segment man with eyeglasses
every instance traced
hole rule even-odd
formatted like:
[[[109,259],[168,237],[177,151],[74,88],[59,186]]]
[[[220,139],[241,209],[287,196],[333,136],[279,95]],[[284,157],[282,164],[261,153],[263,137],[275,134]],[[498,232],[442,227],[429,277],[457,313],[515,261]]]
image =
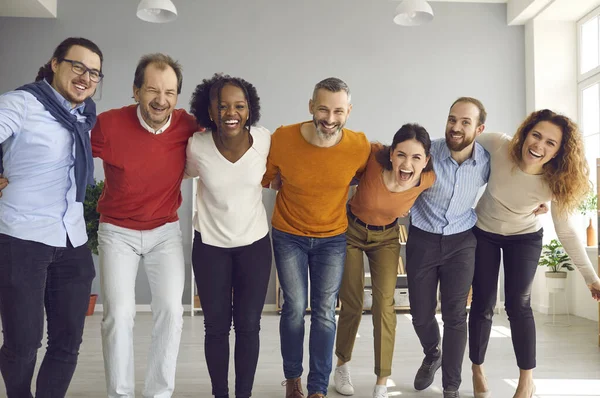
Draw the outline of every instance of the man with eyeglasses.
[[[100,221],[98,233],[99,268],[104,315],[101,327],[107,392],[109,398],[135,398],[133,325],[136,312],[135,285],[138,268],[142,261],[150,285],[152,300],[153,323],[147,369],[142,396],[146,398],[169,398],[174,392],[176,364],[183,322],[182,298],[185,280],[185,267],[182,238],[177,211],[182,202],[181,183],[183,178],[188,140],[198,128],[195,118],[182,109],[175,109],[182,85],[182,69],[178,62],[163,54],[150,54],[142,57],[136,69],[133,84],[135,104],[101,113],[91,135],[93,154],[103,160],[105,183],[103,194],[98,203]]]
[[[0,142],[2,146],[0,170],[10,182],[4,189],[0,205],[0,312],[4,338],[0,353],[0,368],[8,398],[32,397],[31,386],[38,348],[41,344],[44,328],[44,309],[47,317],[47,349],[37,377],[35,394],[37,398],[65,396],[75,369],[85,321],[92,281],[95,275],[91,253],[87,245],[86,225],[83,216],[83,203],[87,185],[93,182],[93,162],[89,134],[96,121],[96,108],[91,98],[102,76],[102,53],[95,43],[83,38],[68,38],[57,47],[50,61],[41,68],[35,82],[0,96]]]

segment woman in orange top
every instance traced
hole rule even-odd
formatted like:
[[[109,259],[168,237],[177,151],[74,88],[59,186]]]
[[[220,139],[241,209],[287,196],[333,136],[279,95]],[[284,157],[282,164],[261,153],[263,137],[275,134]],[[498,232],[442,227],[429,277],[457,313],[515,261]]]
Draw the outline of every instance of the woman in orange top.
[[[347,364],[350,360],[356,335],[362,315],[364,292],[364,276],[363,251],[368,256],[371,276],[373,300],[372,311],[374,330],[375,372],[377,380],[373,393],[373,398],[388,398],[386,382],[390,374],[395,340],[396,316],[394,306],[394,298],[400,249],[398,217],[406,215],[421,192],[433,185],[435,177],[430,156],[431,139],[424,128],[416,124],[404,124],[394,136],[391,147],[376,143],[372,143],[370,156],[365,171],[360,178],[357,191],[349,202],[348,212],[349,224],[347,232],[347,257],[339,296],[342,304],[337,331],[336,345],[337,365],[334,374],[335,389],[342,395],[352,395],[354,391]]]

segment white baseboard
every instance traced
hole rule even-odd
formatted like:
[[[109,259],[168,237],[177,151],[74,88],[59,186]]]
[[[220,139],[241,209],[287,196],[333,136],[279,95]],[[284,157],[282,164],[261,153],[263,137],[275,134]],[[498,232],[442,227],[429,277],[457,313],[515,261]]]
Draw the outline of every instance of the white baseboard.
[[[141,313],[146,313],[151,312],[151,305],[136,305],[136,312]],[[262,312],[276,312],[277,308],[275,304],[265,304]],[[95,306],[94,313],[103,313],[103,304],[96,304]],[[189,313],[191,309],[191,304],[184,304],[184,313]]]

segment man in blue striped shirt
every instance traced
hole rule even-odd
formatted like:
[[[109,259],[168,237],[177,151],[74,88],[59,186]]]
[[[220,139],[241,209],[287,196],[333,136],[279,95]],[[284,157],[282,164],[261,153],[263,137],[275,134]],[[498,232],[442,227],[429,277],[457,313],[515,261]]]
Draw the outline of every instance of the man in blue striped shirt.
[[[436,370],[442,366],[443,398],[459,398],[462,362],[467,340],[467,319],[466,306],[468,293],[473,279],[476,240],[471,230],[477,220],[473,207],[480,188],[487,183],[490,171],[489,154],[474,140],[485,129],[486,112],[482,103],[475,98],[461,97],[451,105],[444,138],[432,142],[431,151],[436,178],[434,185],[420,195],[411,210],[411,226],[406,248],[407,256],[407,272],[410,306],[413,325],[422,345],[425,357],[415,377],[414,386],[419,391],[431,386]],[[435,315],[437,303],[437,289],[439,281],[442,317],[444,324],[444,336],[442,346],[439,328]]]

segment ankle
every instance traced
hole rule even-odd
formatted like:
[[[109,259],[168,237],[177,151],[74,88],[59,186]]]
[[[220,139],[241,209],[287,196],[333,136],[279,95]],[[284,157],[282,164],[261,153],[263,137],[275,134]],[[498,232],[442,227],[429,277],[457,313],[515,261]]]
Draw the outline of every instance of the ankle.
[[[519,378],[518,382],[518,386],[529,387],[533,385],[534,385],[533,377],[529,375],[525,376],[523,375]]]
[[[518,388],[520,388],[531,389],[531,388],[534,384],[533,380],[531,379],[522,379],[524,380],[519,380],[517,387]]]
[[[387,394],[387,387],[386,385],[382,385],[376,384],[374,388],[374,393],[376,394],[380,394],[384,393]]]
[[[344,362],[346,363],[339,364],[335,367],[337,368],[342,369],[348,369],[349,365],[348,367],[348,362]]]

